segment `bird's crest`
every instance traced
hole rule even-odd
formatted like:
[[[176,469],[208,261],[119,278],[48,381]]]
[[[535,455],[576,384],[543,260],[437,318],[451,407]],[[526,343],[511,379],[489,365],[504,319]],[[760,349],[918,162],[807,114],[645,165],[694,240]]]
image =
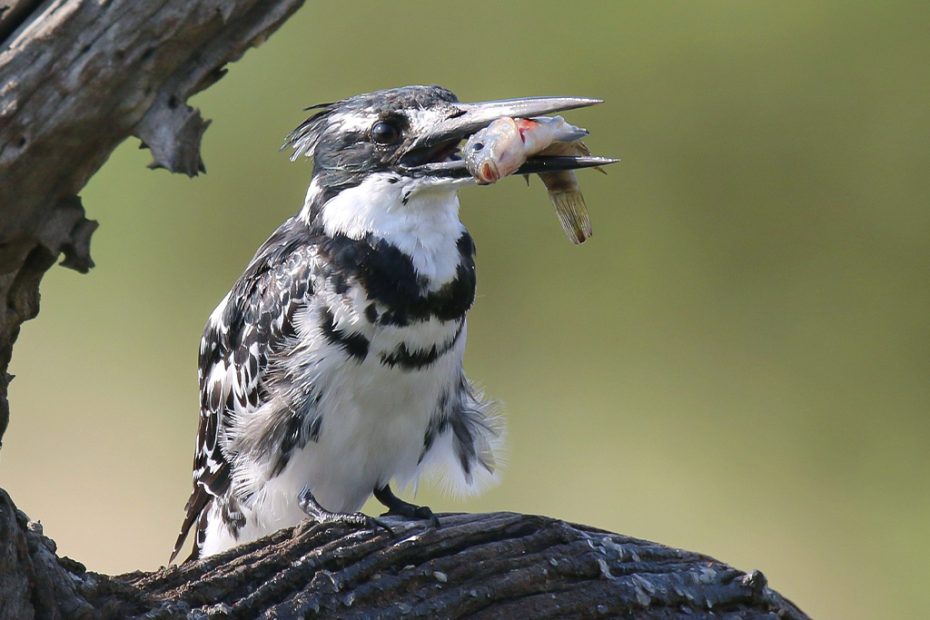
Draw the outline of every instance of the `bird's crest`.
[[[318,110],[315,114],[309,117],[287,136],[281,150],[293,147],[294,151],[290,158],[294,162],[302,155],[312,157],[315,148],[322,135],[323,130],[330,115],[336,107],[338,102],[329,102],[312,105],[304,108],[305,111]]]

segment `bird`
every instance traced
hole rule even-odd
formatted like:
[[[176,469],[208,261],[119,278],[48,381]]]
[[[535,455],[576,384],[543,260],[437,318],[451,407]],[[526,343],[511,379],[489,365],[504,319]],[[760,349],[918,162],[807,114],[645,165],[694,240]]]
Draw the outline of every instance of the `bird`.
[[[198,367],[200,411],[193,467],[193,489],[169,564],[193,531],[191,560],[210,556],[308,519],[390,529],[383,521],[357,512],[372,495],[389,510],[384,514],[436,523],[432,509],[406,502],[393,493],[391,484],[407,487],[430,475],[460,493],[477,492],[498,481],[505,426],[494,405],[465,376],[462,365],[467,333],[466,316],[476,297],[475,243],[459,217],[458,189],[475,182],[464,168],[458,148],[461,141],[501,116],[532,116],[591,105],[600,100],[574,97],[536,97],[465,103],[441,86],[406,86],[367,93],[307,108],[313,114],[288,135],[282,149],[293,149],[292,160],[311,158],[312,176],[302,208],[270,235],[208,319],[200,345]],[[529,160],[519,173],[585,166],[584,158],[565,157],[542,164]]]

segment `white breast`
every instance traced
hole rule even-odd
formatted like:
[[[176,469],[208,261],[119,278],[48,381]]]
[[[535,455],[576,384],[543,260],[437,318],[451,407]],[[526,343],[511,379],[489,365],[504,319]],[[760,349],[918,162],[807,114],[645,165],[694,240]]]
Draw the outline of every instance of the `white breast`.
[[[408,340],[424,343],[451,342],[458,328],[457,322],[431,321],[407,327],[380,328],[372,334],[368,357],[360,363],[341,348],[328,343],[321,344],[321,335],[308,332],[302,337],[315,340],[316,345],[305,350],[301,364],[308,376],[304,380],[323,387],[317,411],[322,417],[319,438],[293,455],[281,474],[269,479],[261,474],[251,478],[264,481],[255,491],[252,523],[263,533],[294,524],[305,518],[296,501],[303,489],[309,487],[322,506],[330,511],[349,512],[358,510],[376,488],[395,480],[402,485],[416,482],[427,428],[431,417],[436,413],[442,394],[454,389],[461,376],[465,341],[464,333],[460,335],[453,348],[431,365],[416,371],[381,364],[379,353],[393,351],[406,333]],[[308,326],[315,325],[316,316],[305,316],[301,322]]]

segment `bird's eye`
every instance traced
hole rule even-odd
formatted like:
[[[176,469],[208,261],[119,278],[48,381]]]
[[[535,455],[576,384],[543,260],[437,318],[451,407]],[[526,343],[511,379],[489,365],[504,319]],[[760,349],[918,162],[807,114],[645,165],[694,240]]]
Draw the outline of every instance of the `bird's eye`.
[[[392,144],[398,141],[400,137],[400,129],[395,125],[386,121],[377,121],[372,127],[370,131],[371,138],[375,143],[385,145]]]

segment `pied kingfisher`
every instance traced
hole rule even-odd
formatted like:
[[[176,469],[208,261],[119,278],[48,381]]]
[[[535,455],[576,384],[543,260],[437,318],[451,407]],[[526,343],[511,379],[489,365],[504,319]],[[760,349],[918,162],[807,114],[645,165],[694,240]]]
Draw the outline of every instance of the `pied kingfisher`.
[[[503,424],[463,374],[467,311],[475,300],[475,244],[459,218],[458,188],[472,182],[457,152],[460,141],[502,116],[525,117],[591,105],[600,101],[580,98],[528,98],[465,104],[439,86],[410,86],[365,94],[313,107],[315,113],[286,138],[285,147],[314,160],[312,177],[303,208],[271,235],[209,318],[199,350],[200,417],[193,468],[193,488],[172,561],[192,528],[196,531],[192,558],[208,556],[309,518],[369,525],[381,523],[357,512],[372,493],[393,515],[434,520],[429,509],[396,498],[389,483],[414,484],[424,471],[437,471],[452,488],[474,492],[496,478],[496,455],[502,442]],[[544,170],[579,168],[574,158],[549,158]],[[528,173],[543,169],[532,158],[517,172]]]

